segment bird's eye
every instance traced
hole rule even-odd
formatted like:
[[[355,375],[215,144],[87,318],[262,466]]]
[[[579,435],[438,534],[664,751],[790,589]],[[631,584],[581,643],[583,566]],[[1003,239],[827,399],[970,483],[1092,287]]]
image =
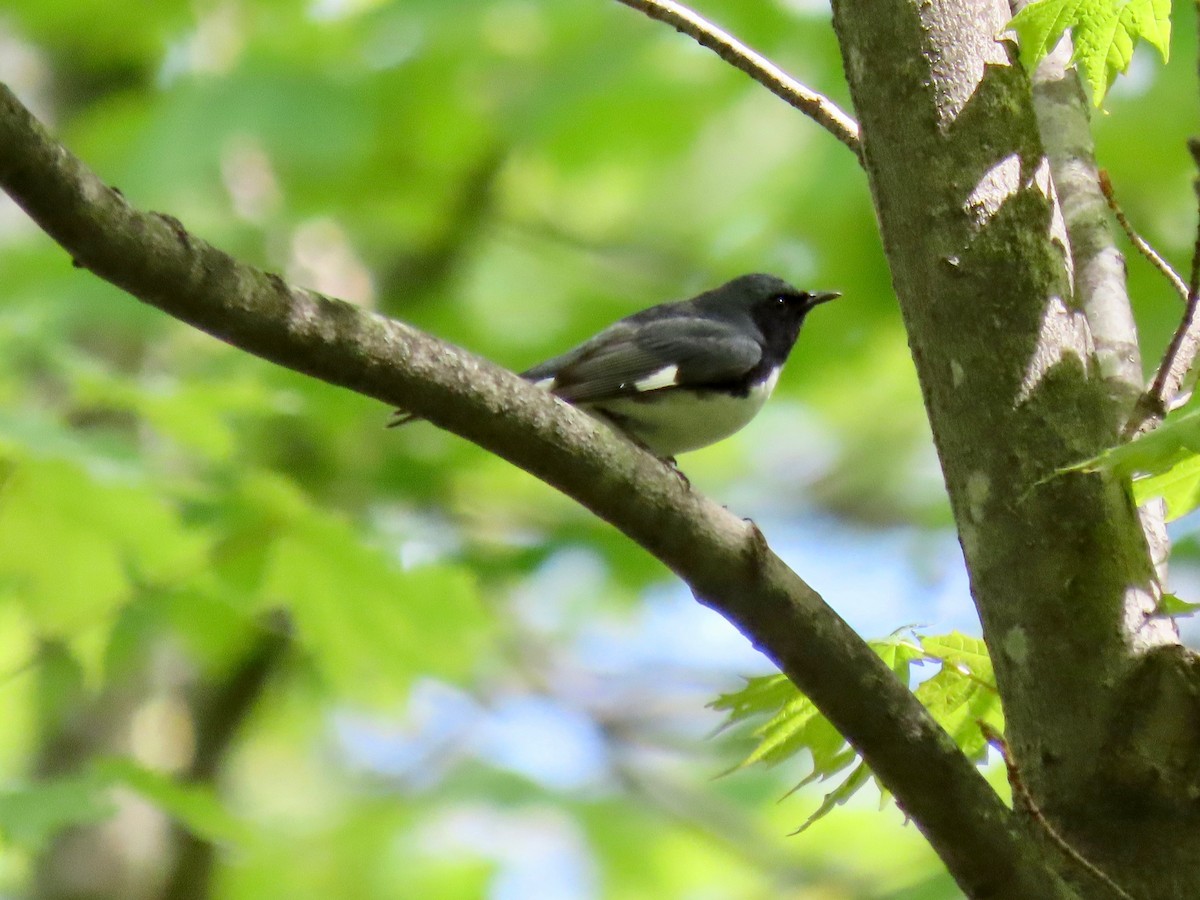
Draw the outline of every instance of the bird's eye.
[[[789,296],[785,294],[780,294],[773,297],[773,302],[779,307],[787,306],[789,302]]]

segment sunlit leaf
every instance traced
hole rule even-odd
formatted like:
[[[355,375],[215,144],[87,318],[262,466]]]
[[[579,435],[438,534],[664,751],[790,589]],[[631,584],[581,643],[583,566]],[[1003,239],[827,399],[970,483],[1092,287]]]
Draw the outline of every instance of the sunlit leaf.
[[[1200,610],[1200,603],[1185,601],[1173,593],[1164,593],[1159,600],[1158,614],[1175,617],[1192,615]]]
[[[865,762],[860,762],[836,788],[825,795],[820,805],[799,828],[796,833],[802,832],[833,810],[836,806],[844,804],[862,787],[869,781],[871,774]]]
[[[783,675],[750,679],[742,690],[721,696],[711,706],[729,713],[729,725],[758,715],[769,714],[770,718],[752,731],[757,745],[735,768],[742,768],[760,762],[773,766],[807,751],[812,769],[796,787],[828,779],[857,764],[857,768],[826,799],[810,824],[865,784],[870,772],[833,726]],[[868,643],[906,684],[912,663],[922,660],[940,664],[940,670],[920,683],[915,695],[971,759],[983,760],[987,752],[978,723],[981,719],[1002,731],[1003,717],[990,658],[983,640],[956,632],[943,635],[919,636],[914,640],[897,636]]]
[[[981,638],[973,637],[956,631],[945,635],[929,636],[920,636],[919,640],[921,648],[928,657],[947,663],[962,670],[983,682],[995,685],[992,663],[986,645]]]
[[[1139,506],[1159,496],[1165,501],[1168,521],[1177,519],[1194,510],[1200,503],[1200,455],[1191,455],[1183,458],[1159,474],[1136,479],[1132,483],[1133,498]]]
[[[1057,43],[1065,30],[1071,29],[1074,45],[1074,59],[1083,69],[1097,105],[1101,102],[1114,77],[1128,69],[1137,40],[1145,39],[1160,52],[1165,63],[1169,53],[1171,0],[1035,0],[1019,12],[1010,23],[1020,38],[1022,59],[1031,70]]]
[[[1122,477],[1133,478],[1132,489],[1135,502],[1139,505],[1160,496],[1167,504],[1169,521],[1178,518],[1194,509],[1200,501],[1200,409],[1193,409],[1185,413],[1170,418],[1158,428],[1135,440],[1107,450],[1094,457],[1063,469],[1062,473],[1108,470]]]
[[[1063,469],[1062,472],[1092,472],[1108,470],[1120,475],[1131,476],[1135,474],[1154,475],[1168,471],[1172,466],[1193,456],[1200,452],[1200,408],[1170,418],[1158,428],[1137,439],[1106,450],[1096,456]]]
[[[978,761],[985,759],[987,746],[978,724],[980,720],[986,721],[1000,731],[1004,725],[999,695],[994,687],[986,685],[951,666],[944,666],[940,671],[917,687],[916,695],[943,728],[948,732],[968,758]]]
[[[785,675],[760,676],[746,679],[746,685],[737,691],[720,695],[709,703],[709,707],[715,710],[728,712],[730,722],[736,722],[754,715],[773,711],[796,697],[796,689]]]
[[[908,639],[896,636],[891,638],[871,640],[867,642],[893,671],[902,683],[908,683],[912,662],[920,659],[924,656],[923,645],[919,645]]]

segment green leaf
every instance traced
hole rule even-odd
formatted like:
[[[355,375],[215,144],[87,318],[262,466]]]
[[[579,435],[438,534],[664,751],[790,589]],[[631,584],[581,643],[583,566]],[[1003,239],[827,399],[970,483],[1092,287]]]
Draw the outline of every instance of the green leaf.
[[[794,834],[799,834],[830,812],[834,807],[845,803],[862,787],[868,782],[871,773],[865,762],[860,762],[847,777],[832,791],[826,794],[821,804],[797,830]]]
[[[749,679],[745,688],[737,692],[720,696],[710,707],[730,711],[727,726],[755,715],[775,712],[768,721],[754,730],[753,735],[757,740],[756,746],[742,761],[728,771],[734,771],[760,762],[773,766],[805,750],[810,752],[813,769],[801,785],[813,779],[827,777],[850,763],[854,757],[841,758],[845,740],[820,713],[814,704],[782,674]]]
[[[920,645],[926,657],[948,664],[964,671],[987,683],[994,684],[993,668],[986,645],[981,638],[972,637],[956,631],[945,635],[920,637]]]
[[[107,819],[116,809],[110,794],[113,785],[124,786],[138,793],[178,821],[198,837],[218,843],[244,845],[252,839],[250,827],[229,813],[218,801],[210,785],[192,785],[180,783],[168,775],[148,769],[128,758],[115,757],[97,761],[86,773],[0,791],[0,833],[9,841],[35,851],[66,828],[93,824]]]
[[[1132,491],[1135,502],[1139,505],[1160,496],[1167,504],[1169,520],[1176,519],[1195,509],[1200,502],[1200,409],[1193,409],[1181,415],[1170,418],[1157,429],[1135,440],[1104,451],[1096,456],[1060,470],[1060,473],[1110,471],[1119,476],[1133,478]]]
[[[774,765],[806,749],[811,756],[812,770],[801,784],[827,778],[851,764],[856,756],[846,750],[845,740],[810,701],[783,674],[748,679],[745,687],[736,692],[721,695],[709,704],[711,708],[729,712],[726,727],[756,715],[770,714],[771,718],[752,733],[759,740],[752,752],[733,769],[740,769],[759,762]],[[867,642],[904,683],[908,684],[910,664],[925,655],[921,647],[906,638],[892,637]]]
[[[758,744],[731,772],[760,762],[773,766],[806,750],[810,756],[811,771],[795,788],[828,779],[854,766],[858,756],[836,729],[802,693],[783,674],[748,679],[745,687],[739,691],[719,696],[710,707],[729,712],[727,726],[756,715],[772,714],[768,721],[753,731]],[[926,656],[921,647],[907,638],[892,637],[867,642],[904,683],[908,683],[911,663]],[[834,791],[827,795],[821,807],[800,830],[806,828],[836,805],[842,803],[865,783],[870,771],[861,763]]]
[[[1173,593],[1164,593],[1160,599],[1159,605],[1157,610],[1160,615],[1173,617],[1191,615],[1200,610],[1200,603],[1186,602]]]
[[[914,693],[935,719],[952,737],[969,758],[978,761],[986,757],[986,743],[977,724],[981,720],[986,721],[999,731],[1003,731],[1003,713],[995,683],[993,666],[987,648],[982,639],[954,632],[945,635],[920,637],[920,643],[929,658],[943,663],[941,670],[918,686]]]
[[[0,792],[0,835],[6,840],[35,852],[64,829],[103,821],[113,814],[115,808],[107,793],[107,786],[103,779],[91,774],[13,787]]]
[[[1134,501],[1139,506],[1156,497],[1161,497],[1165,502],[1168,522],[1177,519],[1195,509],[1200,503],[1200,455],[1190,455],[1159,474],[1134,480],[1132,486]]]
[[[126,757],[113,757],[96,762],[95,773],[110,784],[120,784],[136,792],[183,825],[195,836],[214,843],[244,845],[252,839],[253,833],[250,826],[228,812],[220,802],[209,784],[185,784],[163,773],[149,769]]]
[[[1195,410],[1173,420],[1168,421],[1154,431],[1135,440],[1106,450],[1096,456],[1060,470],[1064,472],[1096,472],[1105,470],[1129,477],[1136,473],[1155,474],[1166,471],[1173,465],[1200,450],[1200,410]]]
[[[272,412],[279,406],[262,384],[245,379],[241,381],[192,378],[188,380],[158,374],[151,380],[111,371],[88,360],[72,356],[67,367],[75,392],[75,403],[85,408],[128,411],[136,414],[148,425],[177,442],[182,447],[214,460],[226,459],[237,449],[231,419],[237,415]]]
[[[722,694],[708,704],[711,709],[729,712],[728,725],[757,714],[762,714],[775,710],[795,697],[797,692],[793,684],[784,674],[754,677],[746,679],[746,686],[738,691]]]
[[[1076,25],[1080,9],[1086,0],[1037,0],[1028,4],[1014,16],[1009,26],[1016,31],[1020,43],[1021,59],[1026,68],[1032,70],[1055,46],[1065,30]]]
[[[803,783],[828,779],[853,763],[856,756],[843,737],[823,715],[816,715],[809,722],[805,731],[805,747],[810,752],[812,770]]]
[[[821,716],[813,702],[792,687],[793,697],[766,723],[753,733],[759,740],[759,744],[740,765],[739,769],[762,761],[772,766],[794,755],[802,749],[810,747],[813,737],[808,727]]]
[[[854,767],[838,787],[825,797],[820,807],[802,827],[801,831],[842,803],[867,782],[872,773],[819,710],[782,675],[749,679],[742,690],[721,696],[710,706],[729,712],[728,725],[756,715],[771,714],[770,719],[752,732],[759,743],[734,770],[759,762],[775,765],[806,750],[811,758],[811,771],[796,787],[827,779]],[[916,696],[970,758],[979,761],[986,757],[986,744],[978,724],[982,719],[1002,731],[1004,721],[990,657],[983,640],[956,632],[943,635],[918,637],[916,641],[898,636],[867,642],[905,684],[909,683],[911,664],[922,659],[940,663],[941,669],[916,689]]]
[[[911,666],[912,662],[920,659],[925,655],[922,648],[909,639],[896,636],[868,641],[869,645],[892,670],[903,684],[908,684]]]
[[[1074,61],[1081,67],[1090,86],[1097,106],[1101,103],[1108,87],[1117,74],[1127,71],[1138,39],[1144,39],[1159,50],[1165,63],[1169,54],[1171,0],[1037,0],[1025,7],[1011,20],[1011,27],[1018,33],[1023,64],[1031,70],[1057,43],[1066,29],[1071,29],[1074,45]]]
[[[918,686],[916,696],[968,757],[978,762],[986,756],[987,745],[978,724],[980,720],[986,721],[999,731],[1003,731],[1003,717],[998,693],[994,688],[952,666],[946,665],[936,674]]]

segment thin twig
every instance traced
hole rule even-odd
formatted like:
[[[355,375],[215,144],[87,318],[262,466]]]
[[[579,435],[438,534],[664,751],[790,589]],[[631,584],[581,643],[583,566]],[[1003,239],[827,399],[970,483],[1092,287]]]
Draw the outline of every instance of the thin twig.
[[[1192,256],[1188,297],[1193,298],[1200,296],[1200,210],[1198,208],[1197,227]],[[1193,188],[1197,197],[1198,207],[1200,207],[1200,139],[1192,137],[1188,141],[1188,147],[1198,171],[1197,177],[1193,183]]]
[[[1055,846],[1074,862],[1107,887],[1122,900],[1135,900],[1129,893],[1079,852],[1051,825],[1034,800],[1022,776],[1005,738],[987,722],[978,719],[977,723],[986,741],[998,750],[1005,764],[1009,782],[1013,792],[1014,804],[1019,803]]]
[[[1136,249],[1157,269],[1170,281],[1173,287],[1182,300],[1186,301],[1190,295],[1188,286],[1167,260],[1160,255],[1134,228],[1115,199],[1112,185],[1106,170],[1100,169],[1099,174],[1100,186],[1106,200],[1115,217]]]
[[[1200,351],[1200,262],[1200,216],[1198,216],[1197,232],[1192,261],[1190,286],[1184,285],[1186,304],[1185,313],[1168,346],[1162,361],[1150,386],[1140,399],[1125,430],[1125,437],[1130,438],[1149,431],[1158,425],[1172,406]],[[1200,170],[1200,141],[1192,139],[1187,143],[1197,167]],[[1194,189],[1200,206],[1200,175],[1194,180]]]
[[[714,52],[724,60],[749,76],[795,108],[814,120],[862,159],[858,124],[828,98],[797,81],[771,62],[692,10],[671,0],[617,0],[622,3],[672,27]]]
[[[1200,295],[1200,213],[1198,213],[1196,236],[1191,264],[1190,283],[1186,288],[1186,308],[1184,316],[1173,336],[1151,386],[1141,399],[1126,429],[1127,438],[1151,430],[1162,420],[1178,394],[1200,351],[1200,325],[1198,321],[1198,299]],[[1188,147],[1198,172],[1193,187],[1200,207],[1200,140],[1192,138],[1188,140]],[[1200,78],[1200,56],[1196,75]]]

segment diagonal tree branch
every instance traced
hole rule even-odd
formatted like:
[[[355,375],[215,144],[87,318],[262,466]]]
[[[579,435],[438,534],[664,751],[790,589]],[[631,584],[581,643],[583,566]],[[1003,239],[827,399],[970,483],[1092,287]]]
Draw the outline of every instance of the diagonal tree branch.
[[[732,622],[803,690],[861,753],[970,895],[1009,899],[1046,896],[1047,875],[1006,806],[910,692],[820,596],[771,552],[758,529],[693,491],[655,459],[592,418],[528,384],[514,374],[404,324],[284,283],[281,278],[242,264],[191,234],[169,216],[138,211],[52,138],[7,88],[0,84],[0,185],[81,266],[175,317],[259,357],[414,412],[486,448],[568,494],[644,547],[687,582],[699,600]]]
[[[777,66],[689,8],[671,0],[617,0],[622,3],[672,27],[713,51],[725,61],[749,76],[795,108],[814,120],[862,159],[858,124],[831,100],[794,79]]]
[[[1164,276],[1181,300],[1187,301],[1189,293],[1188,286],[1167,260],[1144,238],[1136,230],[1117,201],[1113,187],[1107,171],[1101,169],[1098,174],[1100,186],[1108,206],[1132,245],[1148,262]]]
[[[1160,424],[1180,391],[1200,351],[1200,297],[1190,292],[1183,318],[1172,337],[1160,366],[1148,390],[1129,424],[1126,436],[1131,437],[1148,431]]]

